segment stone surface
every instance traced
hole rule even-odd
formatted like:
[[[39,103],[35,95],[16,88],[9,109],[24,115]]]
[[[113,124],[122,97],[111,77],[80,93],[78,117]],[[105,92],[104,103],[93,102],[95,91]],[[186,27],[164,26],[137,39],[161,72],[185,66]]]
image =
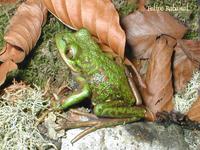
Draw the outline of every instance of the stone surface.
[[[119,126],[111,128],[100,129],[94,132],[87,135],[72,145],[70,142],[74,137],[80,133],[84,129],[74,129],[66,131],[66,138],[62,138],[62,150],[86,150],[84,149],[91,150],[130,150],[200,150],[200,131],[194,131],[182,129],[180,126],[172,124],[168,126],[164,126],[160,124],[154,123],[145,123],[141,122],[139,123],[135,123],[122,126]]]
[[[194,130],[193,131],[189,130],[184,130],[184,136],[185,134],[184,138],[185,136],[185,141],[188,143],[189,147],[190,150],[200,150],[200,131]]]

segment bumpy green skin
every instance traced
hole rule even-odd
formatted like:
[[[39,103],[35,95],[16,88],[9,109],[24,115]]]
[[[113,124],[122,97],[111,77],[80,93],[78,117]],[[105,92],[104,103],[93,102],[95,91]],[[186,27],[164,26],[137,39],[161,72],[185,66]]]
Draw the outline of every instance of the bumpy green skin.
[[[123,67],[116,64],[112,59],[108,57],[103,53],[99,47],[91,38],[91,37],[86,30],[82,30],[78,32],[77,32],[74,37],[74,42],[81,47],[81,49],[75,61],[77,65],[81,70],[82,74],[89,83],[90,87],[92,91],[92,102],[95,104],[101,103],[106,101],[107,100],[125,100],[127,105],[132,105],[135,103],[135,99],[129,86],[129,84],[126,77],[125,72]]]
[[[77,71],[82,78],[85,79],[89,87],[87,95],[82,93],[85,97],[90,95],[93,105],[96,106],[94,111],[96,115],[100,116],[117,117],[130,117],[131,115],[135,115],[139,117],[144,117],[144,109],[140,108],[132,107],[135,103],[135,98],[129,85],[127,78],[125,74],[125,69],[123,65],[116,64],[114,60],[101,51],[100,47],[97,44],[92,38],[88,31],[86,29],[82,29],[75,33],[71,33],[67,32],[57,35],[57,46],[60,51],[62,57],[66,60],[66,52],[64,49],[72,47],[75,49],[76,54],[74,53],[72,58],[70,58],[70,61],[73,61],[73,66]],[[66,102],[71,100],[72,95]],[[64,105],[62,105],[68,107],[68,104]],[[64,40],[67,44],[65,46]]]

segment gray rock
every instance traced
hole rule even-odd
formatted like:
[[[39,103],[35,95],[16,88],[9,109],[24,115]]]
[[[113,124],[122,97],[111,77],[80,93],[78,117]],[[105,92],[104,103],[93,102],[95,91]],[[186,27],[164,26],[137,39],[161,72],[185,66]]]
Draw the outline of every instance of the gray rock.
[[[193,131],[189,130],[184,130],[184,136],[185,134],[184,138],[185,136],[185,141],[188,143],[189,147],[190,150],[200,150],[200,131],[194,130]]]
[[[62,150],[86,150],[84,149],[91,150],[200,150],[200,131],[196,131],[184,130],[180,126],[172,124],[166,127],[162,125],[155,123],[148,123],[140,122],[136,123],[118,126],[112,128],[108,128],[100,129],[94,132],[87,135],[72,145],[70,142],[74,137],[80,133],[84,129],[74,129],[66,131],[66,138],[62,138]]]

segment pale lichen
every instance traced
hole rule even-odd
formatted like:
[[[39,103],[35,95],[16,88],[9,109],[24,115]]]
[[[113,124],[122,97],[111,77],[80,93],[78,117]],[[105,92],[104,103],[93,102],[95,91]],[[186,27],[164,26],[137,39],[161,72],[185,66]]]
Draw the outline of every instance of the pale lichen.
[[[175,94],[174,97],[173,102],[174,100],[175,108],[174,106],[175,111],[181,112],[181,113],[185,114],[191,107],[194,102],[198,99],[200,86],[200,71],[195,71],[193,74],[192,79],[189,81],[184,90],[180,92]]]
[[[46,139],[42,136],[37,128],[34,124],[35,124],[37,120],[37,116],[39,112],[45,109],[49,106],[49,100],[44,100],[42,91],[39,87],[32,88],[28,86],[25,86],[21,84],[15,84],[5,90],[5,93],[0,99],[0,149],[5,150],[24,150],[31,149],[29,150],[44,149],[51,148],[56,149],[55,145]]]

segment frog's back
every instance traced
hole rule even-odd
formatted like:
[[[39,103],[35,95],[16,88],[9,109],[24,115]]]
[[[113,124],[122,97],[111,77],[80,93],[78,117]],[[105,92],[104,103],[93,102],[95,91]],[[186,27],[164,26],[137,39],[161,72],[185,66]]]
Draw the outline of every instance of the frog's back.
[[[100,103],[107,100],[124,100],[131,105],[135,102],[133,95],[126,77],[123,66],[120,66],[114,62],[114,60],[106,55],[106,54],[102,52],[98,45],[89,37],[85,39],[77,37],[80,39],[78,45],[83,49],[77,60],[77,63],[81,69],[83,74],[89,83],[92,91],[92,99],[93,103]]]

